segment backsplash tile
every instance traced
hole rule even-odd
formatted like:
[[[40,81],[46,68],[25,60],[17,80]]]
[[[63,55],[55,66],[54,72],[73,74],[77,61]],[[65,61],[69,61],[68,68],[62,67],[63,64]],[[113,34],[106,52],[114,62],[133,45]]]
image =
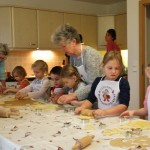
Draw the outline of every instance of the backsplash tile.
[[[40,57],[34,57],[34,55],[35,51],[27,51],[23,50],[25,51],[19,50],[21,51],[10,51],[10,52],[7,59],[6,58],[5,64],[5,68],[6,72],[13,72],[11,71],[15,68],[14,67],[19,65],[24,67],[26,69],[28,76],[34,75],[33,74],[31,67],[31,66],[34,62],[35,61],[39,59],[41,59],[47,62],[47,63],[49,67],[49,72],[51,68],[57,65],[62,65],[62,62],[65,57],[64,54],[64,52],[60,50],[50,50],[52,57],[50,55],[50,58],[47,58],[47,56],[44,57],[44,52],[45,52],[43,49],[42,53],[40,50]]]

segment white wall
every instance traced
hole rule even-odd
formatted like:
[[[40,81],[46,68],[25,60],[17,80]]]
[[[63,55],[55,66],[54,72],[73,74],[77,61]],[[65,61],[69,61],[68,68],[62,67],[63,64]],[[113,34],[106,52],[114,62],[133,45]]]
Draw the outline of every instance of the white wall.
[[[139,59],[139,0],[127,0],[127,34],[128,52],[128,72],[129,80],[131,91],[131,96],[130,107],[128,107],[132,109],[139,108],[139,100],[140,102],[139,95]]]
[[[108,6],[109,5],[101,5],[89,3],[82,2],[70,0],[0,0],[0,6],[10,5],[21,6],[35,8],[47,9],[61,11],[69,12],[73,12],[87,14],[94,14],[98,15],[101,14],[122,13],[126,12],[126,2],[120,2],[116,4]]]

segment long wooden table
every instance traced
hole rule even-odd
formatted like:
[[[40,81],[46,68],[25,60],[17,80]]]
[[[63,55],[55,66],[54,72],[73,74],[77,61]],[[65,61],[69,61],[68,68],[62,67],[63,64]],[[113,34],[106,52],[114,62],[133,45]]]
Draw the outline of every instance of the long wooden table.
[[[122,120],[118,117],[109,117],[97,119],[90,119],[88,120],[84,119],[80,119],[79,116],[75,115],[73,111],[72,106],[68,105],[62,106],[49,103],[44,104],[28,105],[22,106],[18,106],[19,110],[20,108],[21,115],[10,118],[0,118],[0,150],[29,150],[27,149],[36,150],[71,150],[77,139],[79,139],[87,135],[94,135],[95,137],[92,142],[93,143],[84,149],[87,150],[112,150],[129,149],[129,147],[120,148],[116,147],[110,145],[110,141],[116,138],[126,138],[124,132],[123,134],[105,135],[103,134],[104,130],[108,129],[112,129],[122,124]],[[142,135],[150,136],[150,130],[143,130]],[[8,96],[0,98],[0,102],[7,100]],[[104,126],[99,126],[100,124],[104,124]],[[146,148],[150,150],[150,147]]]

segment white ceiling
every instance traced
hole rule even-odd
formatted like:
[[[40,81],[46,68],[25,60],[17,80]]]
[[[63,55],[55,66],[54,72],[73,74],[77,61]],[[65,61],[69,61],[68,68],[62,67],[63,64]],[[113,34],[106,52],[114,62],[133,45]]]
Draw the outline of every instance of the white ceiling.
[[[127,1],[125,0],[73,0],[76,1],[87,2],[91,3],[104,4],[113,4],[118,2]]]

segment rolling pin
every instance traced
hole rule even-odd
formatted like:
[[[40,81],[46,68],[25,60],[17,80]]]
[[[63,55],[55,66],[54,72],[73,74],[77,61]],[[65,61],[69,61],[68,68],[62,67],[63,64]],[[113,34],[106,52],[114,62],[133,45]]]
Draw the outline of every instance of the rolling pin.
[[[15,108],[8,108],[0,107],[0,117],[4,118],[8,118],[12,115],[13,116],[19,116],[20,114],[19,110]]]
[[[72,150],[81,150],[91,144],[92,140],[94,137],[94,135],[88,135],[78,140],[77,141],[75,144],[72,148]]]

